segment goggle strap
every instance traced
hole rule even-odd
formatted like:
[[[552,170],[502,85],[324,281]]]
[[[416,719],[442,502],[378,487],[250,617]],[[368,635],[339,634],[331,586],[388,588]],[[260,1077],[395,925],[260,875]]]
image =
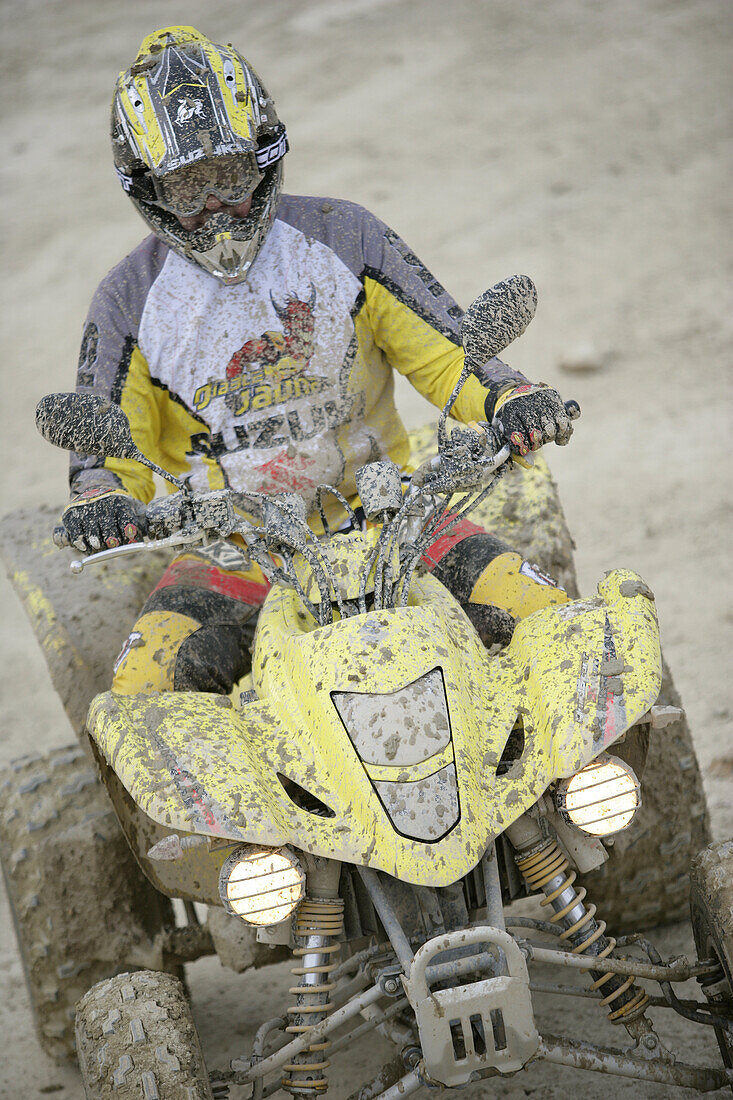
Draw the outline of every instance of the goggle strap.
[[[289,148],[286,130],[283,128],[272,142],[261,146],[256,151],[256,159],[259,170],[263,172],[271,165],[283,157]]]
[[[123,189],[130,197],[147,202],[156,202],[157,198],[156,191],[147,169],[127,174],[115,165],[115,172]]]

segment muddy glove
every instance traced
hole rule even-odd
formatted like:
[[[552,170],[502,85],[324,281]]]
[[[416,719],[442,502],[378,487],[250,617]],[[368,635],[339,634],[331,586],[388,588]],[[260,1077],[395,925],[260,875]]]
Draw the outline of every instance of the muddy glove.
[[[63,512],[62,521],[70,543],[81,552],[93,552],[140,540],[146,532],[145,505],[120,490],[89,490],[74,499]]]
[[[571,421],[581,414],[579,407],[574,401],[565,405],[557,391],[543,384],[524,383],[498,396],[494,404],[492,396],[486,399],[486,410],[487,420],[491,421],[495,415],[501,423],[504,434],[514,454],[525,455],[530,451],[538,450],[543,444],[553,441],[560,445],[568,444],[573,429]]]

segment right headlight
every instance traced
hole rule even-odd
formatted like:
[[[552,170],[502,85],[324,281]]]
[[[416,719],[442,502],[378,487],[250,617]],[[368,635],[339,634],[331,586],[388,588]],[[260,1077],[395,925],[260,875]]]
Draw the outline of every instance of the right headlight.
[[[604,753],[571,777],[560,781],[556,788],[554,797],[557,810],[565,820],[585,832],[598,837],[610,836],[624,829],[630,825],[641,803],[639,781],[630,766],[620,759]]]
[[[219,893],[225,907],[229,912],[254,925],[275,925],[291,915],[305,894],[305,875],[295,854],[288,848],[266,848],[243,844],[231,854],[222,866],[219,878]]]

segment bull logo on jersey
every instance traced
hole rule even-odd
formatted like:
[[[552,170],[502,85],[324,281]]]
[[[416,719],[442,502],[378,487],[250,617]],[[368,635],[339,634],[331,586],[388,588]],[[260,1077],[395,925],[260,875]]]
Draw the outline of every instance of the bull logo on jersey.
[[[194,406],[199,414],[214,400],[222,398],[234,416],[284,403],[294,398],[310,397],[327,387],[325,378],[306,373],[313,355],[314,343],[316,289],[311,285],[311,293],[306,301],[290,295],[280,302],[270,293],[273,307],[283,327],[282,331],[269,330],[248,341],[231,356],[222,381],[210,381],[196,390],[193,399]]]

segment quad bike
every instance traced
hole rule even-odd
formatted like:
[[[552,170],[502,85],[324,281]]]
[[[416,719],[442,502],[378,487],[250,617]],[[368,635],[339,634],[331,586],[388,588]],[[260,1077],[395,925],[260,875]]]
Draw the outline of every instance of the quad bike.
[[[608,899],[615,929],[633,927],[634,892],[622,901],[624,877],[647,873],[655,816],[644,822],[638,773],[666,749],[663,730],[683,727],[678,707],[659,704],[663,673],[653,595],[641,578],[628,570],[612,570],[599,583],[596,596],[549,607],[517,623],[509,644],[485,646],[455,598],[422,566],[426,551],[472,509],[482,518],[491,494],[509,523],[527,521],[507,474],[513,465],[500,425],[446,430],[447,414],[470,370],[493,356],[522,331],[534,313],[534,286],[516,276],[478,298],[464,317],[465,370],[438,423],[437,454],[424,456],[405,494],[396,466],[374,462],[357,472],[357,489],[371,528],[331,532],[322,503],[328,492],[352,510],[333,486],[318,491],[323,535],[309,528],[304,502],[292,494],[247,496],[227,490],[196,495],[137,451],[122,410],[94,396],[52,395],[40,403],[36,420],[46,439],[77,452],[138,459],[175,484],[176,492],[147,509],[157,539],[101,552],[71,565],[75,571],[134,552],[236,539],[273,582],[256,626],[251,683],[234,699],[198,693],[95,696],[85,727],[100,775],[139,869],[121,865],[117,883],[134,882],[134,904],[120,897],[121,931],[115,933],[114,910],[100,894],[103,920],[83,914],[90,944],[116,934],[114,951],[100,947],[90,965],[78,937],[78,960],[59,963],[74,915],[74,897],[59,884],[77,857],[74,829],[90,818],[71,796],[87,779],[68,783],[66,798],[80,818],[56,830],[45,865],[12,832],[30,796],[40,832],[54,828],[60,813],[36,796],[54,788],[51,771],[76,766],[76,754],[56,754],[49,765],[20,761],[21,785],[5,782],[12,805],[4,829],[16,848],[3,858],[37,1018],[44,1032],[43,958],[87,988],[75,1013],[77,1051],[88,1100],[106,1097],[212,1098],[232,1083],[251,1086],[252,1100],[284,1090],[297,1097],[325,1094],[329,1059],[374,1028],[395,1045],[395,1057],[368,1082],[354,1082],[353,1099],[403,1097],[430,1085],[448,1090],[519,1070],[537,1059],[708,1092],[733,1082],[731,845],[709,846],[692,866],[692,915],[699,960],[664,960],[639,931],[654,919],[677,916],[690,884],[683,871],[661,899],[649,875],[647,898],[632,934],[613,940],[586,892]],[[168,971],[212,949],[237,970],[293,952],[296,978],[282,1016],[262,1023],[250,1055],[208,1073],[181,983]],[[538,1034],[532,1004],[531,962],[589,972],[591,995],[634,1040],[630,1050]],[[714,1027],[727,1069],[682,1065],[662,1045],[646,1013],[650,1004],[667,1006],[694,1022]],[[688,796],[661,834],[672,862],[693,837],[704,842],[705,817],[692,750],[688,764],[665,782]],[[43,593],[17,570],[28,604],[46,624],[49,652],[70,647]],[[564,531],[546,515],[544,566],[573,586]],[[58,903],[40,951],[27,916],[41,910],[53,866]],[[513,915],[507,903],[530,894],[542,895],[547,919]],[[707,1000],[680,1001],[672,985],[695,976]],[[545,467],[537,465],[535,510],[546,508],[552,490]],[[18,899],[16,869],[33,864],[37,892]],[[167,897],[186,902],[189,926],[172,928]],[[66,1018],[55,1021],[59,1043],[68,1045],[69,1001],[54,988]],[[199,926],[192,902],[212,906],[207,926]],[[683,813],[690,815],[686,839],[671,846]],[[659,983],[661,997],[651,997],[639,980]]]

